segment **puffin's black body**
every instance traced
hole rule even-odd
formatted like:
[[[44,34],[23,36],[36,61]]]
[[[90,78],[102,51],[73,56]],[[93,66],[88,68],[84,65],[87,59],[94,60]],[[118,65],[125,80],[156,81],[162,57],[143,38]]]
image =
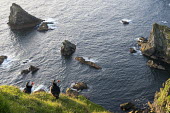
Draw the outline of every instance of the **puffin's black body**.
[[[31,90],[33,86],[32,85],[34,84],[29,85],[29,82],[27,82],[26,86],[23,91],[25,93],[31,94]]]
[[[57,86],[57,82],[56,84],[54,79],[52,86],[50,87],[50,91],[53,96],[56,97],[57,100],[59,98],[60,90],[61,89]]]

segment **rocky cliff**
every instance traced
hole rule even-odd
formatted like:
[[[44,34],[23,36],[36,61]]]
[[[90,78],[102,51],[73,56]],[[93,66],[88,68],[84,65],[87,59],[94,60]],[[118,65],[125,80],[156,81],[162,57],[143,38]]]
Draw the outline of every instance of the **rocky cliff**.
[[[153,23],[152,29],[150,35],[150,36],[147,43],[142,43],[141,46],[141,50],[143,54],[143,55],[148,56],[152,58],[160,60],[165,62],[170,63],[170,28],[166,26],[157,24],[156,22],[154,25]]]
[[[170,113],[170,79],[168,79],[165,83],[164,85],[163,83],[163,88],[161,88],[159,92],[156,92],[154,100],[153,107],[155,113]]]
[[[28,13],[18,5],[16,4],[14,2],[10,8],[10,13],[9,20],[8,24],[10,25],[11,29],[20,29],[34,27],[42,22],[42,20],[33,16]]]

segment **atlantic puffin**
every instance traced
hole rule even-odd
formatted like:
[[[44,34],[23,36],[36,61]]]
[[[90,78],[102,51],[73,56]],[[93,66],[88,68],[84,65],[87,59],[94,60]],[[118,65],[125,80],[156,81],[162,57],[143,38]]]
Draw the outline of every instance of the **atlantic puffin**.
[[[23,91],[25,93],[31,94],[31,90],[34,84],[34,82],[31,83],[31,86],[29,83],[31,82],[27,82],[26,85],[26,86]]]
[[[57,84],[56,82],[55,84],[55,80],[53,80],[52,85],[50,88],[50,93],[57,99],[59,99],[60,89],[59,85],[58,87]],[[60,80],[56,81],[59,82],[60,82]]]

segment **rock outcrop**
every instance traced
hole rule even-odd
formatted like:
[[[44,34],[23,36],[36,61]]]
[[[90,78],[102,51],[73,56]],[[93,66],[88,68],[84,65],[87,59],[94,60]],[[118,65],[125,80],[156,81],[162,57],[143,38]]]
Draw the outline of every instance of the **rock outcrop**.
[[[135,105],[133,103],[129,102],[127,103],[120,104],[120,108],[124,111],[126,111],[130,110],[135,109]]]
[[[31,65],[29,68],[29,71],[33,72],[32,73],[32,74],[38,71],[39,69],[39,68]]]
[[[42,20],[33,16],[28,13],[18,5],[14,3],[13,3],[11,7],[10,8],[10,12],[9,21],[8,23],[12,30],[13,29],[18,29],[31,28],[36,26],[42,22]]]
[[[81,90],[86,89],[88,88],[86,83],[82,82],[80,82],[76,83],[74,86],[73,84],[73,89]]]
[[[64,56],[69,56],[73,54],[74,53],[76,49],[76,45],[72,43],[67,40],[66,40],[62,43],[63,45],[61,48],[61,54]]]
[[[160,25],[156,23],[154,25],[153,23],[151,34],[150,32],[150,36],[147,42],[148,43],[142,43],[141,46],[141,50],[143,55],[159,60],[163,61],[167,63],[170,63],[170,28],[169,28],[166,26]]]
[[[86,61],[83,57],[77,57],[74,59],[84,64],[86,64],[94,68],[99,69],[103,69],[101,67],[94,63],[90,61]]]
[[[149,60],[147,63],[148,66],[152,68],[163,70],[165,70],[165,67],[157,63],[152,60]]]
[[[3,60],[7,59],[7,56],[0,56],[0,65],[5,61]]]
[[[66,95],[73,97],[76,97],[80,94],[76,91],[71,89],[72,88],[67,88],[66,91]]]

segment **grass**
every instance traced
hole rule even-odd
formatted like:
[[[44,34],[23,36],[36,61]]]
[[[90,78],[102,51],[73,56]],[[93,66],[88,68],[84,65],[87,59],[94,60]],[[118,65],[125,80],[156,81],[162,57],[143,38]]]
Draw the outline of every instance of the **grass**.
[[[40,92],[31,94],[31,95],[21,92],[20,89],[14,86],[7,86],[3,85],[5,86],[0,86],[0,113],[111,113],[99,105],[95,104],[92,102],[88,100],[83,96],[78,96],[78,98],[74,98],[66,96],[65,94],[61,94],[59,99],[57,101],[51,94],[44,92]]]
[[[163,86],[165,87],[163,88],[161,88],[160,91],[155,94],[155,98],[154,103],[156,103],[157,106],[155,106],[159,108],[166,113],[170,113],[170,79],[168,79]]]

